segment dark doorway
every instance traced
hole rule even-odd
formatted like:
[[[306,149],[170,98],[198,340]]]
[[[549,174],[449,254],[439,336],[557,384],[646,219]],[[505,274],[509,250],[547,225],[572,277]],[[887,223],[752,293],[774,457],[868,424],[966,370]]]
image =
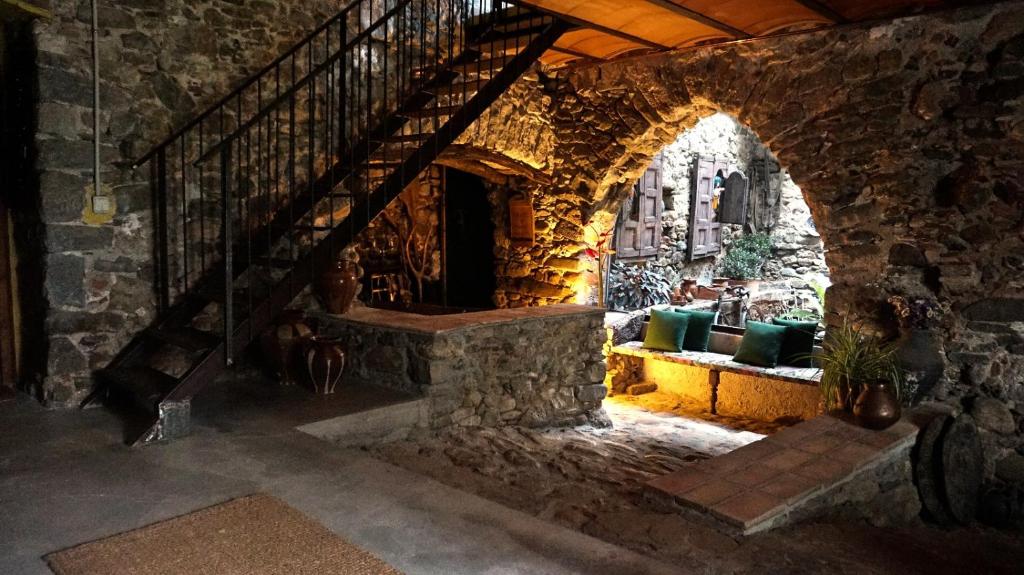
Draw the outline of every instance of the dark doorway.
[[[479,308],[492,308],[496,283],[494,269],[494,225],[492,219],[492,210],[483,181],[478,176],[447,168],[445,184],[445,225],[447,305],[454,307]]]
[[[23,18],[10,18],[11,14],[0,11],[0,391],[18,386],[28,390],[30,385],[39,381],[46,370],[48,345],[45,327],[47,304],[43,296],[19,298],[17,294],[44,294],[45,231],[41,218],[38,174],[36,170],[34,139],[36,123],[37,80],[35,40],[30,20]]]
[[[5,72],[7,68],[7,52],[5,43],[7,24],[0,20],[0,158],[4,158],[0,163],[0,401],[11,396],[16,385],[18,375],[17,362],[15,299],[15,284],[12,237],[9,212],[7,206],[13,184],[11,174],[11,134],[14,128],[11,118],[9,101],[11,97],[11,83]]]

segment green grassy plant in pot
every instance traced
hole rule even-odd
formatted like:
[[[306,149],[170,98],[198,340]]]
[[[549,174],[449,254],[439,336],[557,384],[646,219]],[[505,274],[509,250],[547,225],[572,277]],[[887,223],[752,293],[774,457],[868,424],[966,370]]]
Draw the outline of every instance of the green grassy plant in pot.
[[[846,321],[842,326],[830,330],[824,343],[822,353],[816,357],[824,370],[820,384],[828,409],[852,412],[860,425],[873,429],[883,429],[899,420],[901,413],[901,399],[903,394],[904,378],[896,355],[897,347],[894,343],[887,343],[876,337],[866,334]]]

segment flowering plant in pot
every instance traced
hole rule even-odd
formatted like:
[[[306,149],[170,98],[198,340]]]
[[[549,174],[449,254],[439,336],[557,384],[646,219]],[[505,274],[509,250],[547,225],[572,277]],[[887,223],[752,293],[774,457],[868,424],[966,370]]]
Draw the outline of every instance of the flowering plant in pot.
[[[903,330],[925,330],[934,328],[941,320],[944,310],[934,299],[921,297],[913,297],[895,295],[887,299],[894,309],[895,315]]]
[[[905,378],[897,357],[897,345],[866,333],[846,320],[841,326],[830,329],[819,355],[814,356],[824,370],[819,385],[829,410],[852,411],[860,424],[870,428],[881,429],[897,421],[901,412],[900,403],[904,395]]]
[[[941,378],[944,368],[942,353],[943,345],[939,330],[942,321],[949,308],[930,297],[902,295],[894,295],[888,299],[900,327],[897,356],[911,383],[907,387],[914,387],[913,400],[919,399],[930,391]]]

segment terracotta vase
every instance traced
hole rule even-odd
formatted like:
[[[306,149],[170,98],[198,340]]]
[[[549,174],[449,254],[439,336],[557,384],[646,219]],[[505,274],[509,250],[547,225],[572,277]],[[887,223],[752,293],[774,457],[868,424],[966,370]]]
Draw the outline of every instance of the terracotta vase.
[[[262,334],[260,342],[264,356],[275,376],[279,378],[281,385],[290,386],[296,384],[296,365],[306,339],[312,336],[312,330],[306,322],[301,312],[286,312],[282,318],[277,324]]]
[[[684,279],[682,283],[682,291],[684,296],[695,296],[695,292],[697,287],[697,279]]]
[[[681,286],[676,286],[673,290],[671,302],[676,303],[684,301],[684,294],[683,290]]]
[[[868,429],[881,430],[892,425],[901,418],[901,407],[899,401],[891,390],[891,384],[884,382],[877,382],[864,385],[862,390],[855,402],[853,412],[859,425]]]
[[[320,276],[318,286],[321,298],[328,312],[332,314],[345,314],[350,310],[358,289],[360,281],[358,269],[355,263],[345,259],[338,259],[332,267]]]
[[[306,340],[303,353],[308,371],[315,393],[327,395],[333,393],[342,376],[345,366],[346,352],[337,338],[314,336]]]

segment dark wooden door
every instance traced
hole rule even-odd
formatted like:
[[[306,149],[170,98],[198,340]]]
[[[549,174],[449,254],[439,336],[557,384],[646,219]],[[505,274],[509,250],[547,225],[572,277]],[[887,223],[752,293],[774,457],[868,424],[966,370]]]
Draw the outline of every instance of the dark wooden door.
[[[656,256],[660,248],[662,229],[663,200],[662,196],[663,180],[663,160],[659,153],[640,179],[635,185],[632,197],[624,203],[619,218],[619,224],[616,234],[616,260],[626,260]]]
[[[721,224],[718,220],[716,205],[716,188],[722,187],[729,170],[728,164],[709,157],[698,157],[695,162],[691,188],[690,216],[688,238],[689,259],[693,260],[717,254],[721,249]]]
[[[748,201],[748,192],[749,188],[747,176],[738,170],[733,170],[726,179],[719,205],[719,219],[721,223],[745,225],[747,221]]]

